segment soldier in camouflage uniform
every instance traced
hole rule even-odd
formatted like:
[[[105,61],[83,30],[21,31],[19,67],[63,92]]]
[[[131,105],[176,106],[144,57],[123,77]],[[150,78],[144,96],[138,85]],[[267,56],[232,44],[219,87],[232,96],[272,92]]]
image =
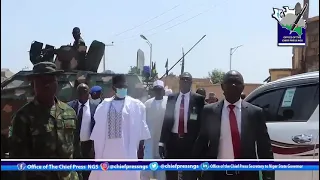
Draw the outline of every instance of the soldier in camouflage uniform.
[[[11,138],[10,143],[9,157],[12,159],[67,159],[80,158],[80,150],[79,133],[76,128],[77,118],[75,111],[65,103],[58,100],[55,96],[58,84],[56,75],[62,71],[57,71],[55,64],[48,62],[42,62],[34,65],[33,72],[30,77],[34,84],[33,84],[35,96],[34,100],[28,103],[18,110],[14,116],[12,121],[12,125],[10,129],[9,136]],[[76,171],[53,172],[42,172],[34,171],[32,172],[14,172],[14,176],[13,179],[20,180],[79,180],[80,176]]]
[[[74,40],[73,46],[76,47],[81,46],[85,46],[85,43],[81,36],[80,28],[76,27],[74,27],[72,33],[73,36],[75,41]]]

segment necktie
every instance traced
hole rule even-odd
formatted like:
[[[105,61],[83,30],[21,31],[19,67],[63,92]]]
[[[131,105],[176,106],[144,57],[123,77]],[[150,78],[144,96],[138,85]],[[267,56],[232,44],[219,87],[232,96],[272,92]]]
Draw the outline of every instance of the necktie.
[[[180,109],[179,114],[179,118],[178,133],[181,137],[182,136],[184,135],[184,95],[182,95],[181,98]]]
[[[79,110],[78,115],[77,117],[79,122],[82,122],[83,110],[84,104],[81,103],[81,106]],[[81,127],[81,124],[80,125]]]
[[[234,158],[236,159],[240,157],[240,136],[238,128],[236,116],[234,111],[235,105],[230,104],[229,106],[228,106],[230,110],[229,115],[230,127],[232,139],[233,148],[234,154]]]

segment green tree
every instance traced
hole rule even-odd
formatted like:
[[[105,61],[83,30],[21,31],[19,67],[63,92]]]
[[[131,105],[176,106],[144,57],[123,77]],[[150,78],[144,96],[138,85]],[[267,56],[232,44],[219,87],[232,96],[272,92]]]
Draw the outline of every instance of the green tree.
[[[138,67],[134,66],[130,66],[130,68],[128,72],[130,74],[140,74],[140,69]]]
[[[210,78],[212,83],[214,84],[221,83],[225,74],[225,72],[222,72],[224,71],[217,69],[216,69],[212,70],[212,71],[208,73],[209,78]]]

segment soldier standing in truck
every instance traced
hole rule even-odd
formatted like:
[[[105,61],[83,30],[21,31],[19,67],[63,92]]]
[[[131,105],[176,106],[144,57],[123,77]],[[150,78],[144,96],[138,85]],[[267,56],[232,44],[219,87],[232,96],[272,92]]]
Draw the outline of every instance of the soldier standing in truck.
[[[75,41],[74,40],[73,47],[85,46],[85,43],[81,36],[80,28],[78,27],[74,27],[72,33],[73,36]]]

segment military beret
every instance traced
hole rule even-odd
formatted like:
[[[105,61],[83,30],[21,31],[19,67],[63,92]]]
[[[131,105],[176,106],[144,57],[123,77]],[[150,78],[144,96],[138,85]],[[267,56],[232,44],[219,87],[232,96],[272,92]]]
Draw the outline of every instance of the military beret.
[[[55,64],[51,62],[42,62],[35,64],[33,67],[32,73],[29,76],[47,75],[54,75],[59,74],[63,72],[62,70],[57,70],[57,68]]]
[[[97,93],[102,91],[102,87],[98,86],[93,86],[90,91],[90,94]]]

